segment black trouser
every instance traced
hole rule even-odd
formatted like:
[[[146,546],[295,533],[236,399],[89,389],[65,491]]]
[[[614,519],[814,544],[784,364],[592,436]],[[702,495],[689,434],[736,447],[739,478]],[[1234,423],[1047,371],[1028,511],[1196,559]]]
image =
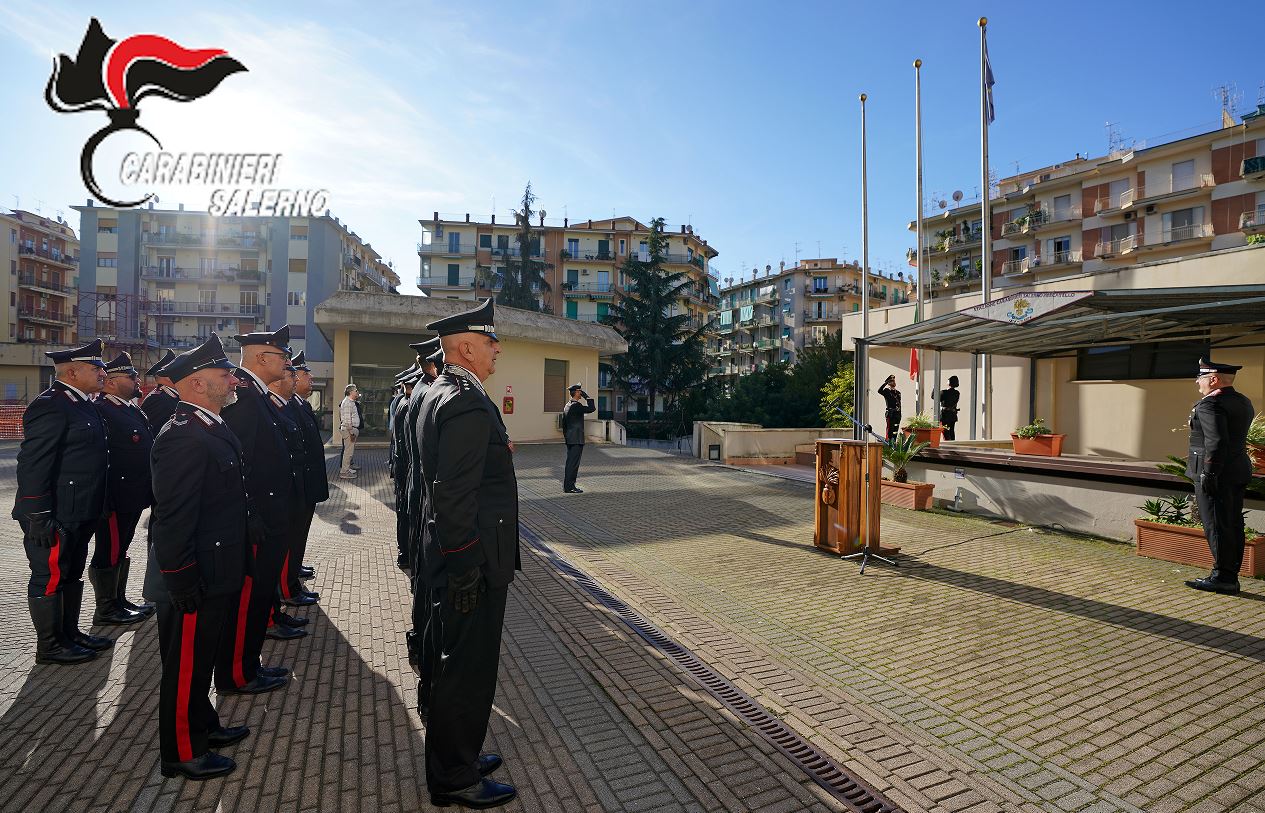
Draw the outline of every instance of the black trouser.
[[[218,715],[208,696],[218,651],[225,631],[225,620],[233,595],[205,596],[197,612],[188,614],[179,611],[164,597],[156,602],[162,664],[159,704],[160,752],[162,761],[181,762],[195,759],[208,751],[207,734],[220,728]]]
[[[895,439],[899,431],[901,418],[901,411],[885,410],[886,426],[886,440],[890,441]]]
[[[436,640],[441,647],[440,657],[435,660],[425,740],[427,784],[431,793],[452,791],[472,785],[480,780],[477,763],[486,733],[496,688],[500,645],[508,587],[490,588],[479,600],[474,610],[467,614],[458,613],[446,599],[446,587],[434,591],[437,606],[430,622],[436,625]]]
[[[126,557],[142,512],[130,513],[110,512],[97,523],[95,529],[95,545],[90,565],[96,569],[107,569],[115,567]]]
[[[26,535],[29,525],[27,521],[21,519],[20,524],[24,533],[24,548],[31,570],[31,575],[28,584],[28,597],[37,597],[61,593],[66,583],[81,583],[86,563],[90,539],[96,525],[93,521],[63,525],[62,531],[56,532],[54,546],[47,548],[33,544]]]
[[[564,473],[564,491],[568,491],[575,487],[577,477],[581,458],[584,450],[584,443],[579,444],[567,444],[567,455]]]
[[[292,520],[288,551],[283,562],[280,580],[281,596],[288,599],[301,594],[304,590],[299,574],[305,556],[308,536],[314,516],[315,504],[305,503],[297,507]]]
[[[436,596],[429,588],[424,572],[413,579],[412,634],[409,639],[414,652],[410,653],[416,660],[416,669],[419,677],[418,686],[419,706],[428,707],[433,680],[434,664],[436,660],[438,625],[435,615],[434,603]]]
[[[1243,517],[1244,485],[1222,483],[1216,495],[1211,497],[1203,493],[1196,478],[1195,494],[1200,516],[1214,562],[1213,572],[1221,581],[1232,581],[1237,580],[1244,553],[1245,533]]]
[[[411,558],[410,553],[410,526],[407,505],[407,488],[397,484],[395,504],[397,551],[399,555],[407,560]]]
[[[216,663],[216,685],[221,688],[240,687],[253,680],[257,675],[264,638],[277,595],[281,571],[288,549],[288,531],[270,529],[263,546],[253,547],[253,573],[245,577],[240,593],[230,605],[225,617],[226,637],[222,644]]]

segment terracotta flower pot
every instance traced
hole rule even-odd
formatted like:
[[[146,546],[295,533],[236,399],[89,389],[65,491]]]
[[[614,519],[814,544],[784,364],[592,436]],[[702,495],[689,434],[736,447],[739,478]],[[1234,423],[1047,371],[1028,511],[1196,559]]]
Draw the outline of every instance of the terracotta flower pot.
[[[918,482],[911,482],[901,483],[884,479],[881,483],[881,491],[880,498],[882,503],[912,510],[927,510],[931,507],[934,484]]]
[[[1203,528],[1171,525],[1142,519],[1135,519],[1135,535],[1138,555],[1191,566],[1209,568],[1214,564]],[[1241,576],[1255,577],[1265,575],[1265,536],[1246,540]]]
[[[917,441],[929,443],[930,448],[938,448],[943,434],[943,426],[928,428],[914,428],[906,427],[901,430],[904,434],[912,434]]]
[[[1061,451],[1066,434],[1044,434],[1029,438],[1024,438],[1012,433],[1011,436],[1015,453],[1042,456],[1061,456]]]

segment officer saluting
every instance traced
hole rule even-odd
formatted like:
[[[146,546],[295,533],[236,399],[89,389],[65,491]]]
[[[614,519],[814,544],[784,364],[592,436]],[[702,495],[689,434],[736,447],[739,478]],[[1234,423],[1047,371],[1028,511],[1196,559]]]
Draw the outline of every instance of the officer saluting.
[[[46,353],[56,367],[56,381],[30,403],[23,415],[24,438],[17,459],[17,494],[12,516],[19,521],[24,535],[24,548],[32,572],[28,585],[28,606],[37,636],[36,663],[66,663],[86,661],[114,644],[110,639],[83,634],[78,628],[88,543],[106,502],[108,452],[106,430],[88,396],[101,390],[104,380],[103,343],[98,339],[80,348]]]
[[[205,343],[175,358],[166,369],[181,395],[172,418],[160,431],[151,452],[155,498],[145,594],[157,603],[162,673],[159,702],[161,775],[203,780],[227,774],[237,766],[233,760],[208,749],[238,742],[250,733],[246,726],[223,727],[208,696],[212,671],[232,604],[238,597],[248,564],[247,509],[241,445],[218,413],[235,398],[236,379],[217,335],[213,333]]]
[[[1251,478],[1252,464],[1246,449],[1246,436],[1255,412],[1251,401],[1232,386],[1240,366],[1208,362],[1201,359],[1196,384],[1203,398],[1196,403],[1190,418],[1190,443],[1187,474],[1194,482],[1196,500],[1214,562],[1211,574],[1201,579],[1185,581],[1186,585],[1197,590],[1231,594],[1239,593],[1238,574],[1242,563],[1245,541],[1243,504],[1246,487]]]
[[[493,301],[487,298],[479,307],[426,325],[440,335],[446,365],[422,399],[420,441],[426,577],[435,601],[427,637],[436,650],[426,734],[427,782],[433,804],[486,808],[505,804],[516,796],[514,787],[485,778],[502,764],[499,755],[480,755],[495,692],[507,591],[518,563],[517,487],[509,441],[499,410],[485,392],[482,382],[493,373],[500,349],[493,322]]]
[[[97,597],[94,624],[128,624],[142,621],[154,612],[153,605],[134,606],[125,596],[131,561],[127,554],[142,512],[153,503],[150,468],[150,452],[154,437],[147,416],[132,400],[137,390],[138,373],[129,354],[125,352],[107,364],[103,394],[92,403],[108,430],[109,453],[107,503],[106,512],[97,524],[95,548],[88,573]]]
[[[154,432],[158,432],[174,412],[179,396],[169,377],[164,374],[164,369],[177,355],[171,350],[167,350],[164,356],[155,364],[146,371],[146,376],[154,378],[159,385],[142,400],[141,408],[145,413]]]

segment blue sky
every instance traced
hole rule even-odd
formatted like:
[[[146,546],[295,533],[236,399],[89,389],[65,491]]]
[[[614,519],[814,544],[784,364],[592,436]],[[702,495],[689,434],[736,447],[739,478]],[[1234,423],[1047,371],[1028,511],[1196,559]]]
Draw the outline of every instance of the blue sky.
[[[1154,143],[1216,127],[1221,114],[1214,87],[1237,84],[1241,113],[1255,108],[1265,71],[1246,11],[1207,15],[1186,3],[928,3],[726,2],[613,4],[576,2],[517,3],[241,4],[56,4],[0,8],[0,59],[7,126],[0,131],[0,204],[57,213],[88,198],[77,171],[82,142],[105,123],[101,112],[55,115],[41,98],[55,52],[75,53],[90,17],[98,15],[110,37],[159,32],[188,47],[223,47],[248,66],[249,73],[230,77],[211,95],[188,105],[148,98],[142,121],[172,150],[278,151],[284,155],[278,186],[330,189],[332,211],[394,263],[407,284],[417,276],[418,219],[434,212],[508,215],[529,179],[550,217],[662,216],[670,223],[688,223],[721,252],[715,263],[726,277],[801,257],[861,257],[859,91],[868,93],[871,266],[905,271],[904,250],[914,242],[905,225],[915,216],[913,59],[922,58],[926,198],[979,193],[978,15],[987,15],[998,115],[990,134],[993,170],[1000,176],[1107,149],[1106,121],[1114,122],[1124,138]],[[205,192],[164,190],[160,205],[206,209]]]

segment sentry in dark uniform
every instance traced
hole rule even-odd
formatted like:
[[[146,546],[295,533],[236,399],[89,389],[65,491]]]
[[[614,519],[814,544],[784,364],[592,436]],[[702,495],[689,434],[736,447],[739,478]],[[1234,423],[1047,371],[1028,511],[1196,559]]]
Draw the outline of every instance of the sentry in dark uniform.
[[[294,573],[292,587],[297,593],[301,588],[300,580],[314,577],[315,570],[304,564],[308,539],[317,504],[326,501],[329,497],[327,472],[323,441],[318,418],[307,398],[311,395],[313,384],[310,368],[306,361],[304,352],[300,352],[291,362],[296,371],[296,384],[295,393],[286,407],[286,413],[299,427],[303,435],[305,459],[304,474],[304,496],[306,501],[300,530],[296,537],[299,541],[299,551],[291,551],[291,562]],[[301,626],[308,622],[305,618],[296,619],[283,614],[279,619],[284,625]]]
[[[279,580],[280,597],[288,606],[305,606],[316,603],[319,597],[316,593],[308,591],[299,582],[299,570],[306,531],[303,523],[309,504],[304,493],[306,477],[307,459],[303,432],[292,412],[288,408],[295,394],[297,371],[292,364],[287,364],[284,376],[268,384],[270,401],[280,414],[279,424],[285,436],[290,457],[293,480],[288,545]],[[285,640],[304,636],[306,632],[294,628],[293,624],[276,624],[281,612],[277,604],[270,620],[267,637]]]
[[[516,796],[514,787],[485,778],[502,763],[499,755],[480,755],[495,692],[501,635],[508,588],[518,564],[517,487],[509,440],[499,410],[485,392],[481,382],[494,372],[499,345],[493,322],[493,304],[490,298],[476,308],[427,325],[441,336],[446,363],[444,371],[426,392],[421,409],[421,456],[426,577],[435,601],[427,637],[436,650],[426,734],[426,775],[433,805],[460,804],[481,809],[504,804]]]
[[[438,369],[442,368],[443,356],[437,336],[409,346],[419,353],[420,375],[414,385],[405,415],[405,447],[408,460],[406,468],[408,532],[408,564],[410,572],[410,587],[413,592],[412,627],[406,634],[406,643],[410,664],[418,674],[418,710],[421,717],[426,718],[433,667],[433,648],[422,645],[432,610],[432,598],[423,564],[422,537],[422,475],[420,457],[420,408],[427,388],[436,380]],[[430,352],[427,357],[420,354]]]
[[[562,411],[564,437],[567,449],[567,456],[564,471],[564,493],[583,493],[576,485],[579,467],[585,444],[584,415],[595,412],[594,399],[585,392],[581,384],[577,383],[568,388],[569,399]],[[580,403],[581,396],[587,403]]]
[[[1232,386],[1240,366],[1200,361],[1196,383],[1203,397],[1192,410],[1189,423],[1190,439],[1187,473],[1194,483],[1196,500],[1214,563],[1210,576],[1187,581],[1186,585],[1198,590],[1231,594],[1239,593],[1238,574],[1242,564],[1245,542],[1243,504],[1246,487],[1251,478],[1252,462],[1247,452],[1246,437],[1255,412],[1251,401]]]
[[[160,430],[151,451],[155,501],[144,593],[157,604],[162,673],[159,701],[161,775],[201,780],[229,774],[236,766],[233,760],[209,749],[234,744],[249,734],[247,727],[223,727],[208,694],[217,652],[224,636],[231,605],[239,595],[248,565],[247,506],[241,445],[219,416],[220,409],[231,399],[237,382],[218,338],[213,332],[207,342],[175,358],[167,369],[181,396],[171,420]]]
[[[407,510],[408,462],[407,423],[407,410],[410,396],[420,372],[420,366],[415,364],[395,376],[396,383],[403,391],[391,402],[390,439],[388,460],[389,473],[394,485],[395,495],[397,554],[397,566],[404,568],[409,567],[409,530],[411,526]]]
[[[87,660],[114,644],[108,639],[84,634],[78,628],[89,539],[106,504],[108,452],[106,429],[88,397],[104,384],[103,343],[98,339],[82,347],[46,353],[56,366],[57,380],[30,403],[23,415],[24,438],[17,459],[17,494],[12,516],[19,521],[24,535],[23,546],[32,572],[28,584],[28,606],[37,636],[36,663],[74,663]]]
[[[901,394],[896,387],[896,380],[894,375],[889,375],[877,391],[885,399],[886,441],[894,440],[899,432],[902,413]]]
[[[151,427],[156,434],[173,414],[179,396],[169,377],[164,374],[164,369],[177,355],[171,350],[167,350],[164,356],[155,364],[146,371],[146,376],[154,378],[158,386],[143,399],[141,406],[149,420]]]
[[[216,670],[217,691],[229,693],[259,693],[283,686],[289,669],[261,666],[262,646],[278,589],[282,566],[289,547],[290,530],[294,519],[294,475],[290,450],[282,425],[284,419],[269,397],[268,384],[284,375],[291,356],[288,345],[289,325],[274,332],[258,332],[233,337],[242,345],[242,364],[235,374],[239,380],[235,401],[224,408],[223,419],[239,440],[244,451],[247,492],[259,523],[252,528],[253,569],[244,581],[238,603],[232,609],[229,646],[222,647]]]
[[[129,624],[142,621],[154,612],[153,604],[136,605],[127,600],[126,589],[130,568],[128,553],[141,515],[153,502],[150,468],[150,452],[154,437],[147,416],[132,400],[137,391],[138,372],[133,366],[130,354],[124,352],[107,364],[104,392],[93,404],[108,431],[109,448],[108,481],[106,512],[98,522],[95,531],[95,546],[88,575],[96,594],[95,624]]]

